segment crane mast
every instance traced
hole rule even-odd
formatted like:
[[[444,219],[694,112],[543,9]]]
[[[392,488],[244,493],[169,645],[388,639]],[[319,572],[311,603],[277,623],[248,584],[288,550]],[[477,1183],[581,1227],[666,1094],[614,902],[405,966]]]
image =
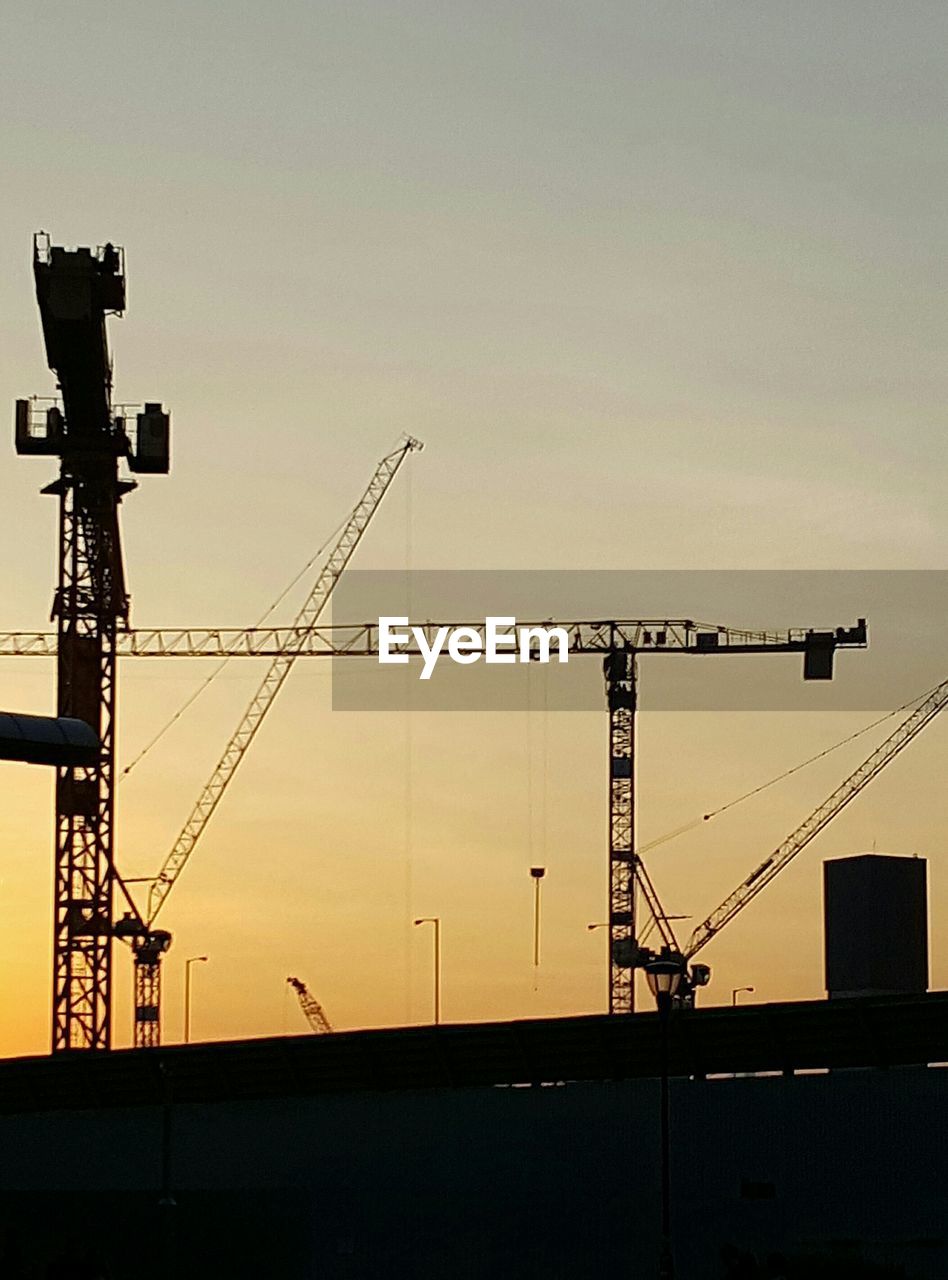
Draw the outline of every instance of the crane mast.
[[[609,717],[609,973],[608,1006],[610,1014],[633,1013],[635,1006],[635,972],[642,962],[637,915],[637,898],[640,893],[659,929],[666,952],[679,954],[676,938],[645,867],[636,851],[635,819],[636,787],[637,654],[648,652],[731,653],[788,652],[803,650],[805,679],[830,679],[836,647],[866,644],[867,636],[864,618],[854,628],[825,632],[810,631],[785,634],[741,632],[724,627],[696,627],[692,621],[610,625],[609,650],[603,664]],[[698,980],[705,983],[710,975],[702,965],[696,969]]]
[[[609,820],[608,841],[609,907],[607,960],[609,968],[608,1007],[610,1014],[634,1011],[635,969],[630,961],[637,949],[636,897],[644,869],[635,852],[635,773],[637,673],[635,650],[621,647],[614,630],[610,639],[610,651],[603,663],[609,719]]]
[[[888,738],[877,747],[742,883],[693,932],[684,950],[684,959],[690,960],[719,933],[722,928],[750,903],[866,786],[935,718],[948,702],[948,679],[925,697]]]
[[[321,1034],[332,1033],[333,1028],[319,1001],[315,998],[302,981],[294,977],[288,977],[287,982],[296,993],[300,1007],[315,1034]]]
[[[16,449],[22,455],[56,455],[61,459],[59,478],[42,491],[59,497],[59,570],[52,615],[57,625],[57,714],[85,720],[101,741],[97,764],[86,768],[59,768],[56,779],[52,1052],[109,1049],[111,1042],[112,924],[114,886],[114,787],[117,633],[129,616],[118,512],[121,499],[137,486],[119,477],[118,459],[125,456],[132,471],[167,472],[169,419],[157,403],[137,415],[137,436],[131,440],[123,417],[113,417],[111,366],[105,316],[125,312],[125,286],[123,253],[110,244],[96,250],[53,247],[44,232],[34,236],[33,271],[49,367],[56,374],[62,401],[19,400],[16,405]]]
[[[408,436],[398,448],[382,458],[333,546],[312,589],[290,628],[292,639],[275,655],[180,833],[150,887],[146,917],[132,944],[135,955],[135,1042],[138,1047],[153,1047],[160,1042],[160,964],[168,945],[156,946],[156,936],[168,936],[154,927],[156,917],[183,870],[302,649],[307,635],[314,628],[388,489],[406,458],[423,447],[420,441]]]

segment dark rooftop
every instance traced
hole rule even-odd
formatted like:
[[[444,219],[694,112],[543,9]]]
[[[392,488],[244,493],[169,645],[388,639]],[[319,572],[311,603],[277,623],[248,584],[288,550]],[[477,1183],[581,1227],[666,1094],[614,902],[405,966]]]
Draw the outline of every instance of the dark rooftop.
[[[171,1046],[155,1049],[0,1060],[0,1113],[158,1104],[170,1095],[177,1103],[302,1096],[336,1092],[456,1088],[651,1077],[660,1071],[660,1026],[656,1013],[628,1016],[595,1015],[489,1023],[412,1027]],[[669,1028],[669,1066],[672,1075],[702,1077],[729,1073],[785,1072],[829,1068],[873,1068],[948,1062],[948,991],[919,996],[828,1000],[683,1011],[672,1015]]]

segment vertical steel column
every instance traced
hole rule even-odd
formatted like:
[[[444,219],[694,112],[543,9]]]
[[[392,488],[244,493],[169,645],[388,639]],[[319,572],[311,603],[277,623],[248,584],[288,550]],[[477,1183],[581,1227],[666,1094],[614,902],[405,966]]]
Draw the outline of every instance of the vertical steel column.
[[[609,920],[609,1014],[634,1013],[634,969],[632,964],[636,949],[635,762],[636,664],[635,651],[618,646],[617,637],[613,634],[612,647],[604,662],[604,669],[609,716],[610,784],[609,847],[610,903]]]
[[[161,1043],[161,992],[162,958],[171,945],[172,935],[164,930],[152,930],[142,925],[142,932],[132,935],[132,947],[134,958],[135,999],[134,1022],[134,1045],[139,1048],[156,1048]],[[121,931],[121,923],[116,933]]]
[[[50,408],[34,434],[28,405],[18,407],[16,452],[60,456],[60,478],[42,491],[59,497],[59,569],[53,612],[58,634],[57,702],[59,716],[75,717],[91,725],[101,744],[95,766],[57,770],[54,886],[52,1052],[106,1050],[111,1044],[111,973],[115,876],[113,856],[117,627],[128,623],[128,607],[119,531],[118,505],[135,483],[118,479],[118,458],[127,457],[133,470],[167,472],[168,456],[134,450],[123,420],[112,417],[112,365],[107,342],[106,316],[125,311],[123,253],[110,243],[98,249],[53,247],[44,232],[34,236],[33,269],[48,366],[55,374],[63,405]],[[168,415],[160,414],[165,432]]]
[[[52,1052],[109,1049],[111,1042],[111,950],[114,873],[113,853],[116,662],[116,633],[118,616],[128,616],[118,539],[117,505],[124,487],[118,483],[115,456],[92,454],[63,463],[60,481],[49,489],[60,496],[60,551],[59,584],[54,608],[58,630],[58,715],[80,718],[92,726],[101,740],[98,763],[92,768],[66,768],[56,771],[56,846],[54,898],[54,975],[52,1025]]]
[[[151,1048],[160,1045],[160,1008],[161,968],[160,959],[135,954],[135,1011],[134,1042],[136,1047]]]

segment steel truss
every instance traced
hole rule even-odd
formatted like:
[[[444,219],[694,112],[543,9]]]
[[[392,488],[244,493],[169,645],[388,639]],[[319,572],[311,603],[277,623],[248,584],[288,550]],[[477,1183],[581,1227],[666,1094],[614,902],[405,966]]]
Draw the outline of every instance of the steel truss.
[[[56,781],[56,849],[54,879],[54,965],[52,1019],[52,1051],[108,1048],[111,1041],[111,930],[114,881],[114,777],[116,697],[116,635],[119,621],[127,623],[128,611],[119,537],[118,503],[131,484],[119,482],[115,457],[101,454],[63,462],[61,480],[48,489],[60,495],[59,577],[54,609],[57,624],[58,670],[58,714],[86,721],[100,737],[100,752],[95,768],[59,768]]]

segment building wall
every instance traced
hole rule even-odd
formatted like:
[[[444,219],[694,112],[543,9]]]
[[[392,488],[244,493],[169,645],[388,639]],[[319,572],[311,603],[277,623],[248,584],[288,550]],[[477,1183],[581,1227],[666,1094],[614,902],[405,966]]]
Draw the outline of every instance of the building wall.
[[[928,947],[927,866],[926,859],[867,854],[824,862],[825,987],[830,996],[900,994],[921,994],[927,990],[929,978]]]
[[[169,1153],[174,1207],[161,1206],[163,1113],[157,1108],[14,1115],[0,1121],[0,1275],[32,1277],[70,1241],[97,1234],[111,1280],[189,1277],[503,1277],[654,1276],[659,1208],[657,1081],[645,1081],[344,1094],[261,1102],[180,1105],[172,1108]],[[679,1274],[693,1280],[714,1280],[728,1273],[720,1249],[730,1244],[756,1253],[819,1254],[837,1259],[831,1274],[843,1276],[842,1259],[856,1255],[905,1267],[905,1274],[933,1280],[948,1275],[948,1132],[948,1071],[936,1068],[903,1068],[672,1082],[674,1229]]]

